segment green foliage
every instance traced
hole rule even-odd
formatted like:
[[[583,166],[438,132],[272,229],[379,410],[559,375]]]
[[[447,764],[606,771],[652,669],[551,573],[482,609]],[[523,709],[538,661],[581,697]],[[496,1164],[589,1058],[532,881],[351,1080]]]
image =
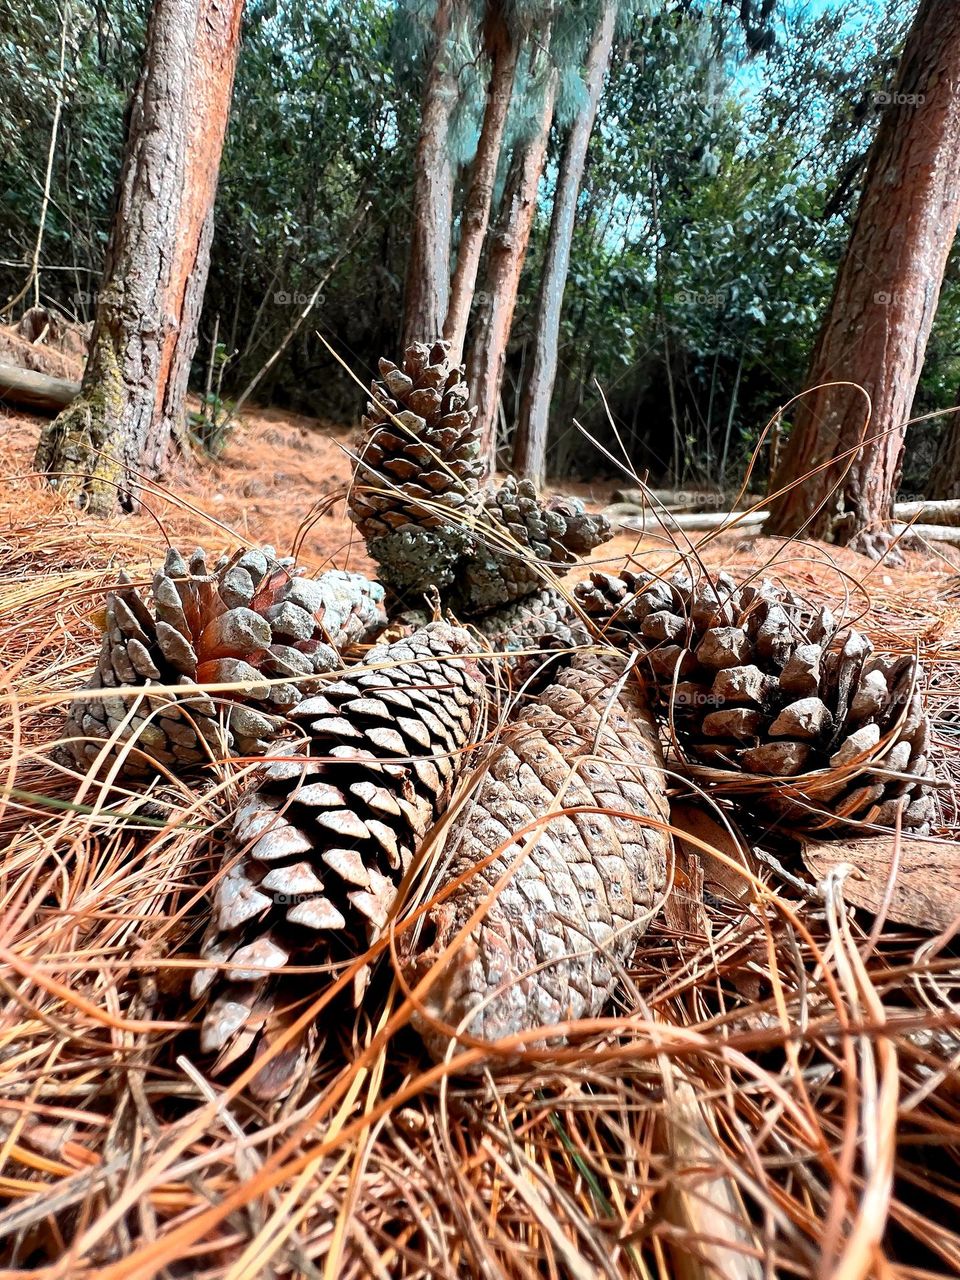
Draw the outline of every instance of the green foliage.
[[[588,158],[565,301],[550,460],[554,467],[593,474],[608,467],[571,424],[574,417],[615,452],[598,382],[636,468],[698,481],[738,474],[768,417],[801,388],[813,340],[845,245],[876,117],[872,95],[890,84],[912,1],[873,7],[754,3],[746,9],[720,0],[621,3],[617,44]],[[225,397],[235,397],[276,350],[336,257],[345,254],[308,319],[258,388],[257,396],[337,419],[352,418],[359,408],[357,387],[332,361],[317,334],[332,343],[362,380],[398,342],[420,104],[434,10],[429,0],[250,0],[222,169],[203,332],[221,317],[212,400],[195,426],[209,449],[220,448]],[[127,106],[139,68],[146,10],[82,0],[71,5],[65,77],[59,78],[60,11],[52,0],[0,0],[0,165],[1,287],[5,298],[19,290],[36,237],[47,150],[58,88],[64,102],[42,258],[43,299],[82,319],[90,318],[112,212]],[[535,33],[519,64],[501,172],[538,117],[548,61],[541,48],[543,17],[554,15],[549,57],[561,71],[557,110],[508,361],[505,409],[511,419],[529,336],[559,154],[567,127],[583,100],[582,66],[601,0],[514,0],[505,8],[515,33]],[[451,142],[461,199],[479,128],[487,71],[482,48],[483,0],[459,0],[446,54],[460,89]],[[930,412],[960,399],[960,284],[955,266],[948,275],[918,399],[918,412]],[[915,432],[920,463],[936,448],[937,425]],[[193,385],[205,387],[208,352],[202,346]]]

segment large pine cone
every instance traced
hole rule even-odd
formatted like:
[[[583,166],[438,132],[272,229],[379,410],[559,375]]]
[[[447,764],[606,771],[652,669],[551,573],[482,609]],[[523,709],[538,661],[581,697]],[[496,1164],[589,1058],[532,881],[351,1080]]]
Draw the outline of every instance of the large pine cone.
[[[407,349],[402,368],[383,358],[378,364],[382,380],[372,382],[348,509],[385,579],[395,590],[423,589],[425,583],[441,590],[453,581],[454,567],[469,541],[469,524],[479,508],[479,486],[483,469],[475,420],[476,410],[468,408],[462,367],[450,365],[448,343],[438,342],[432,345],[417,343]]]
[[[331,570],[315,580],[303,577],[290,559],[277,559],[272,546],[222,556],[210,570],[200,549],[187,561],[172,548],[154,579],[149,602],[124,578],[105,603],[103,644],[90,690],[111,689],[108,696],[92,697],[81,694],[72,703],[65,729],[69,751],[82,767],[97,758],[105,741],[116,733],[139,697],[136,711],[116,738],[125,774],[152,773],[158,763],[168,767],[196,766],[211,759],[211,751],[263,755],[282,728],[287,714],[315,685],[315,677],[341,666],[337,649],[371,638],[385,625],[382,586],[357,574]],[[176,687],[237,682],[241,687],[235,692],[177,694]],[[144,695],[143,688],[152,684],[168,687],[166,691]]]
[[[198,999],[218,983],[219,989],[202,1025],[203,1049],[222,1050],[231,1059],[257,1037],[274,1006],[269,972],[289,963],[307,964],[331,958],[334,938],[341,938],[340,956],[353,957],[384,927],[401,880],[422,839],[446,805],[480,725],[484,707],[484,682],[474,659],[475,643],[467,632],[436,621],[407,639],[371,648],[363,663],[291,712],[307,737],[300,747],[265,767],[236,812],[201,956],[229,965],[224,974],[214,968],[197,970],[191,990]],[[269,1092],[283,1085],[272,1072]]]
[[[466,613],[478,614],[525,597],[544,588],[543,567],[548,567],[554,576],[561,576],[580,558],[611,537],[611,526],[603,515],[588,514],[579,500],[555,496],[543,504],[532,481],[508,477],[500,487],[484,494],[484,518],[477,530],[477,544],[458,579],[454,600]]]
[[[670,834],[656,823],[669,824],[663,765],[656,727],[634,674],[625,679],[618,663],[580,655],[507,729],[476,794],[452,826],[446,842],[452,856],[443,878],[448,883],[467,876],[452,895],[429,909],[423,929],[430,946],[418,951],[416,927],[405,949],[405,966],[410,984],[419,980],[481,905],[487,902],[484,916],[446,961],[424,1000],[427,1012],[442,1022],[489,1041],[567,1020],[598,1016],[612,992],[621,966],[631,957],[657,906],[665,885]],[[417,1023],[431,1052],[441,1057],[449,1041],[424,1019]],[[539,819],[541,824],[518,841],[511,837]],[[482,865],[501,844],[506,850]]]
[[[788,817],[792,828],[818,832],[848,821],[893,826],[898,807],[904,805],[903,827],[926,833],[935,808],[930,792],[929,727],[921,692],[923,672],[917,657],[874,654],[871,642],[852,628],[841,632],[829,608],[812,609],[788,589],[768,581],[740,587],[727,574],[695,580],[682,571],[667,580],[647,575],[594,573],[576,588],[577,602],[613,635],[626,633],[640,643],[657,689],[668,738],[709,768],[709,784],[768,814]]]

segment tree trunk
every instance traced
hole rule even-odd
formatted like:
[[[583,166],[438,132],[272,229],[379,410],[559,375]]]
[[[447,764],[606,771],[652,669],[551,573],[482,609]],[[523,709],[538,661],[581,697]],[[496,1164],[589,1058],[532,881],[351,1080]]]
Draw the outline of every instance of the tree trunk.
[[[402,344],[404,348],[416,341],[434,342],[441,332],[447,311],[453,180],[448,141],[450,119],[457,97],[456,76],[451,72],[447,45],[455,0],[437,0],[433,29],[432,58],[424,90],[420,133],[416,154],[412,217],[405,293]]]
[[[106,257],[88,360],[78,400],[43,431],[34,463],[58,487],[99,516],[112,513],[118,504],[132,509],[140,481],[158,478],[166,465],[173,433],[182,430],[188,377],[197,342],[198,324],[208,269],[215,194],[238,49],[243,0],[156,0],[149,21],[143,71],[133,100],[120,183],[118,205]]]
[[[555,68],[548,75],[540,120],[536,131],[521,144],[513,157],[504,192],[500,214],[490,243],[484,285],[478,308],[476,327],[467,365],[467,377],[471,403],[477,405],[482,455],[487,461],[489,474],[495,470],[496,434],[499,401],[508,344],[521,276],[535,213],[538,188],[544,165],[557,88],[558,74]]]
[[[810,391],[800,404],[791,436],[770,490],[793,484],[786,494],[772,498],[767,532],[788,536],[799,532],[878,555],[890,542],[884,528],[899,479],[904,435],[950,248],[960,215],[960,7],[922,0],[905,48],[897,80],[873,145],[855,225],[830,308],[815,348],[806,385],[847,382]],[[873,405],[868,421],[867,401],[857,387],[865,388]],[[807,474],[827,462],[817,474]]]
[[[599,23],[591,41],[586,67],[587,102],[574,121],[565,143],[557,183],[540,291],[532,362],[522,400],[513,457],[513,470],[538,482],[543,480],[551,399],[557,370],[559,329],[563,295],[569,264],[577,201],[585,165],[587,149],[611,52],[618,5],[616,0],[606,0]]]
[[[484,36],[485,45],[491,60],[491,72],[481,132],[471,170],[470,182],[461,219],[460,239],[443,334],[451,344],[451,360],[456,364],[460,360],[475,287],[480,259],[489,221],[492,197],[512,92],[518,56],[518,44],[507,24],[500,0],[490,0]]]
[[[956,410],[950,417],[946,425],[936,461],[930,477],[929,496],[934,499],[951,500],[960,499],[960,410]]]

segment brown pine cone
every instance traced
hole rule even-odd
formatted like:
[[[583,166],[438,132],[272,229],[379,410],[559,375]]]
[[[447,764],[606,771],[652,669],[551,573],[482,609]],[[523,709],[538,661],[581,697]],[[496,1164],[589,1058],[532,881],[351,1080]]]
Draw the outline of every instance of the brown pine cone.
[[[612,639],[629,637],[644,649],[668,738],[692,757],[711,766],[706,776],[711,786],[768,815],[788,818],[791,828],[818,832],[850,821],[891,826],[903,804],[903,827],[925,833],[934,814],[928,721],[922,699],[924,672],[916,656],[875,655],[870,641],[852,629],[841,632],[829,608],[813,609],[788,589],[768,581],[739,587],[726,573],[711,580],[679,573],[670,578],[595,574],[575,589],[576,600]]]
[[[351,668],[340,680],[324,683],[322,694],[304,701],[290,713],[307,737],[286,759],[266,764],[236,812],[202,952],[203,958],[230,965],[224,973],[214,968],[197,970],[192,987],[194,997],[215,996],[203,1020],[202,1045],[206,1051],[226,1050],[220,1061],[232,1060],[256,1039],[273,1008],[275,991],[269,973],[289,963],[302,964],[356,955],[385,925],[399,884],[424,836],[446,805],[479,730],[484,709],[484,683],[473,657],[476,646],[468,632],[435,621],[407,639],[370,649],[362,668]],[[286,1085],[273,1070],[266,1091]]]
[[[379,363],[381,379],[373,382],[348,503],[349,512],[388,584],[399,592],[447,587],[453,580],[454,567],[470,540],[469,525],[479,509],[479,483],[483,470],[475,422],[476,410],[468,407],[462,366],[450,366],[449,343],[439,341],[431,345],[416,343],[407,349],[402,368],[383,358]]]
[[[482,919],[447,960],[426,997],[426,1008],[435,1018],[488,1041],[567,1020],[598,1016],[611,995],[621,966],[629,962],[664,890],[670,836],[653,824],[670,822],[657,730],[634,674],[624,680],[620,664],[581,655],[508,727],[477,792],[450,829],[446,846],[452,855],[443,882],[469,876],[452,895],[429,910],[420,931],[415,926],[403,956],[408,982],[417,982],[484,901],[491,900]],[[447,1049],[448,1039],[422,1020],[418,1025],[431,1052],[439,1058]],[[511,837],[547,814],[554,815],[518,840]],[[502,844],[508,847],[484,867],[481,863]],[[508,872],[510,878],[496,891],[497,882]],[[417,932],[430,941],[423,950]]]
[[[116,738],[124,773],[135,776],[152,773],[158,763],[170,768],[197,766],[226,751],[244,755],[263,754],[283,729],[288,712],[316,685],[315,677],[341,666],[337,649],[371,638],[386,624],[382,586],[357,574],[331,571],[314,580],[303,577],[290,559],[278,560],[272,546],[222,556],[210,570],[200,549],[187,561],[173,548],[167,554],[163,569],[155,575],[148,601],[124,578],[105,603],[102,648],[90,690],[111,689],[107,697],[78,696],[72,703],[65,728],[66,748],[82,768],[97,758],[105,741],[116,733],[139,697],[137,709]],[[175,687],[240,682],[238,691],[178,694]],[[165,692],[142,693],[151,684],[169,687]]]

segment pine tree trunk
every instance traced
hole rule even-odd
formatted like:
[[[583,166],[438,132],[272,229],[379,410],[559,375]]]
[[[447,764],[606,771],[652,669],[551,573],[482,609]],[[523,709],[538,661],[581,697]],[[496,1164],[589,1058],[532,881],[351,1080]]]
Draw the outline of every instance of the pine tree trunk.
[[[487,460],[488,473],[495,471],[496,433],[499,400],[508,344],[521,276],[536,208],[537,193],[544,165],[557,88],[558,73],[555,69],[550,72],[545,90],[541,116],[537,130],[521,144],[513,157],[505,188],[499,218],[490,242],[484,285],[479,302],[474,337],[467,364],[467,378],[471,403],[477,405],[482,457]]]
[[[448,141],[450,120],[457,97],[456,77],[451,73],[447,44],[456,0],[437,0],[433,29],[432,59],[424,90],[420,134],[416,153],[413,202],[404,308],[402,344],[404,348],[417,341],[434,342],[441,332],[447,311],[453,180]]]
[[[215,194],[239,44],[243,0],[156,0],[149,21],[143,71],[132,104],[116,213],[106,258],[87,364],[78,400],[43,431],[34,463],[57,486],[97,515],[111,514],[118,505],[134,508],[140,483],[163,474],[174,434],[183,430],[185,398],[209,264]]]
[[[905,48],[900,69],[872,149],[855,224],[830,308],[815,349],[806,385],[849,382],[867,390],[873,407],[869,419],[866,399],[855,387],[834,385],[811,391],[799,405],[791,437],[771,486],[771,493],[808,475],[780,498],[772,498],[767,532],[788,536],[799,532],[878,555],[890,542],[884,530],[899,480],[904,436],[948,256],[960,216],[960,7],[922,0]],[[839,456],[866,440],[852,458]],[[815,476],[807,473],[827,462]]]
[[[586,68],[587,102],[573,123],[565,143],[559,172],[540,291],[532,362],[522,400],[513,456],[513,469],[540,484],[544,476],[550,405],[557,371],[559,330],[564,289],[568,271],[577,202],[585,165],[588,145],[611,52],[618,6],[616,0],[606,0],[588,54]]]
[[[458,363],[461,357],[480,259],[489,221],[492,197],[512,93],[518,55],[518,44],[509,29],[500,0],[494,0],[488,7],[488,20],[485,31],[485,43],[492,65],[482,128],[471,170],[470,183],[461,219],[460,239],[443,334],[450,343],[453,362]]]
[[[946,425],[936,461],[930,476],[929,489],[929,497],[938,500],[960,500],[960,410],[956,410],[951,416]]]

